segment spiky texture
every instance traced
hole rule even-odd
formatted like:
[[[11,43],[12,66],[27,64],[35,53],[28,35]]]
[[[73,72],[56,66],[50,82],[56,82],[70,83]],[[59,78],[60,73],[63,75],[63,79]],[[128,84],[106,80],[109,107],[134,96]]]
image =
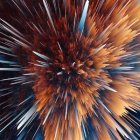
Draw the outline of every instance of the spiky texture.
[[[95,139],[95,132],[98,139],[101,140],[121,139],[121,135],[125,138],[132,139],[136,137],[131,133],[136,130],[134,130],[125,118],[133,119],[127,113],[127,109],[132,110],[139,110],[140,94],[139,88],[140,80],[139,64],[140,46],[138,43],[140,24],[140,6],[137,6],[135,0],[100,0],[102,1],[92,0],[88,1],[84,0],[66,0],[52,1],[38,0],[35,4],[31,1],[13,1],[10,6],[15,6],[18,10],[11,23],[9,23],[1,19],[1,43],[6,44],[4,47],[10,49],[18,62],[20,66],[19,67],[6,69],[4,68],[0,70],[20,71],[22,75],[18,81],[12,81],[17,79],[12,79],[11,83],[18,82],[13,84],[26,84],[30,83],[35,95],[35,103],[41,120],[41,124],[44,129],[44,140],[70,140]],[[94,134],[89,134],[87,127],[89,118],[92,127],[94,128]],[[21,119],[18,124],[18,129],[21,128],[23,122]],[[81,17],[85,15],[85,22]]]

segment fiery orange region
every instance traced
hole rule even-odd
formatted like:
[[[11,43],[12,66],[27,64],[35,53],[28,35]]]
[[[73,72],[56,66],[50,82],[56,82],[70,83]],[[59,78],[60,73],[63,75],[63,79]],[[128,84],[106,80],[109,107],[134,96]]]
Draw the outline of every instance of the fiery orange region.
[[[116,6],[115,4],[116,0],[108,0],[103,3],[102,10],[96,9],[97,1],[90,1],[90,4],[85,26],[88,32],[84,35],[77,31],[77,33],[72,33],[70,25],[72,24],[76,13],[77,17],[76,21],[79,21],[82,10],[82,5],[75,5],[73,1],[68,0],[65,8],[63,4],[59,4],[62,11],[66,9],[67,15],[72,15],[67,17],[64,16],[60,17],[54,14],[55,18],[53,18],[55,27],[59,35],[56,36],[51,26],[50,35],[47,31],[43,33],[44,38],[40,38],[35,28],[33,28],[34,36],[34,50],[30,50],[26,53],[29,55],[29,61],[34,64],[39,58],[30,51],[36,51],[48,57],[50,62],[49,66],[45,67],[40,67],[29,64],[27,68],[29,72],[36,72],[37,74],[36,80],[33,86],[33,89],[35,93],[37,105],[44,128],[45,140],[49,139],[50,140],[61,140],[61,136],[63,140],[81,140],[83,139],[81,127],[82,120],[86,121],[87,115],[91,116],[93,124],[97,130],[98,135],[100,140],[111,140],[110,136],[106,127],[101,124],[96,115],[94,108],[98,108],[100,112],[106,120],[106,124],[113,129],[115,136],[120,139],[119,135],[116,131],[117,126],[112,118],[99,103],[96,99],[99,95],[98,90],[103,90],[106,94],[102,97],[107,106],[113,113],[115,118],[130,131],[132,130],[127,125],[119,116],[126,114],[126,108],[138,108],[138,106],[131,101],[140,101],[139,90],[129,82],[129,78],[131,79],[138,80],[139,76],[132,73],[126,77],[124,76],[118,75],[113,79],[103,68],[113,69],[123,65],[119,57],[127,54],[128,49],[124,46],[129,44],[132,40],[137,37],[140,24],[140,10],[139,6],[135,6],[135,0],[131,0],[127,2],[124,0],[119,0]],[[111,84],[114,91],[106,90],[101,86],[105,84],[109,86]],[[45,45],[39,48],[39,43],[40,39]],[[102,81],[97,82],[98,77],[102,78]],[[101,128],[104,135],[100,134],[100,130]],[[59,48],[63,43],[62,50]],[[48,20],[46,24],[50,24]]]

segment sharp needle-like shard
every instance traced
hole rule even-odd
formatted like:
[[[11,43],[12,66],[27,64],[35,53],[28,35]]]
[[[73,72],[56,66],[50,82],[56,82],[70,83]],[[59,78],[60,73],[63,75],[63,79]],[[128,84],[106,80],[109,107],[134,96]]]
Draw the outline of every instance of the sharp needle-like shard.
[[[79,26],[79,31],[82,32],[83,32],[84,27],[87,15],[89,4],[89,0],[87,0],[84,7],[80,21]]]
[[[50,59],[48,57],[37,52],[34,51],[32,52],[41,58],[47,61]]]
[[[47,0],[43,0],[43,3],[45,7],[47,13],[50,21],[54,30],[55,34],[57,34],[53,21],[50,13],[48,5],[46,1]]]

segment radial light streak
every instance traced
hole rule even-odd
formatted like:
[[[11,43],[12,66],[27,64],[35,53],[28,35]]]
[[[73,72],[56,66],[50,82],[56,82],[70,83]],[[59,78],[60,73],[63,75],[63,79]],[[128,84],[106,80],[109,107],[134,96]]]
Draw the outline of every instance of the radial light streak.
[[[84,7],[80,21],[79,26],[80,33],[81,32],[83,32],[84,27],[87,15],[88,8],[89,4],[89,0],[87,0]]]
[[[0,131],[2,134],[3,139],[11,139],[14,135],[9,133],[14,131],[17,139],[36,139],[36,135],[42,130],[43,140],[118,140],[125,139],[136,140],[140,139],[139,130],[136,128],[140,128],[139,119],[137,114],[140,109],[140,40],[140,5],[138,5],[136,0],[81,0],[38,0],[34,1],[26,0],[10,0],[7,2],[1,2],[4,7],[2,12],[0,8],[0,102],[1,112],[0,117],[1,123]]]

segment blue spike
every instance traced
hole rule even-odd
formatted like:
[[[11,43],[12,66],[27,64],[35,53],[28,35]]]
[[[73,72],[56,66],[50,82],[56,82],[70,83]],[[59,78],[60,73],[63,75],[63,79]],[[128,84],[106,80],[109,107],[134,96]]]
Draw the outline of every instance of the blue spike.
[[[89,5],[89,0],[87,0],[84,7],[82,15],[80,20],[79,27],[78,28],[80,32],[83,32],[84,27],[86,18],[87,17],[87,13]]]

